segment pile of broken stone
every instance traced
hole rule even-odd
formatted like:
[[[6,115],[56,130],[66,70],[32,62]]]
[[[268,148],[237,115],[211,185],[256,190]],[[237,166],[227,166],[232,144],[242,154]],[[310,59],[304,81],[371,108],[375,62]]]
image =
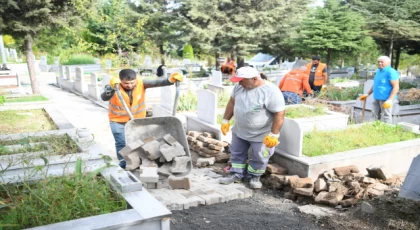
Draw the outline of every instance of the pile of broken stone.
[[[121,150],[120,153],[126,161],[126,170],[131,171],[137,169],[141,165],[139,177],[143,184],[147,188],[159,188],[163,184],[158,179],[165,179],[158,176],[167,177],[181,175],[188,172],[188,165],[191,160],[191,156],[188,156],[184,148],[174,137],[167,133],[165,136],[159,138],[151,137],[143,140],[139,140],[128,145]]]
[[[385,191],[390,191],[400,186],[402,182],[398,176],[387,174],[383,168],[367,168],[368,175],[361,173],[357,167],[353,165],[349,166],[335,168],[322,174],[314,182],[312,178],[300,178],[296,175],[287,175],[287,170],[275,164],[268,164],[266,174],[260,179],[267,187],[275,189],[283,189],[285,192],[284,197],[294,201],[309,203],[314,202],[328,205],[336,207],[347,207],[355,205],[359,200],[372,198],[383,195]]]
[[[189,131],[187,134],[187,138],[190,149],[202,157],[197,159],[196,166],[199,167],[204,167],[212,165],[216,162],[219,163],[225,163],[229,161],[230,157],[229,148],[229,143],[221,141],[215,139],[213,134],[206,132]]]

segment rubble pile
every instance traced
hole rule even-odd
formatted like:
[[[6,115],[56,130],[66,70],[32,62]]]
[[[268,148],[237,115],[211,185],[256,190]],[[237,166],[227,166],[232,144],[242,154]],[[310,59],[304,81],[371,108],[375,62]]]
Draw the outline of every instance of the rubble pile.
[[[383,168],[367,168],[368,175],[359,172],[359,169],[355,165],[334,168],[333,170],[327,171],[321,175],[314,182],[312,178],[301,178],[296,175],[286,175],[286,170],[275,164],[269,164],[266,173],[260,180],[268,187],[275,189],[283,189],[285,192],[284,197],[294,201],[311,203],[312,202],[334,206],[348,207],[356,204],[358,200],[368,199],[383,195],[385,191],[390,191],[395,187],[399,187],[402,182],[398,176],[388,175]],[[280,170],[271,170],[271,168],[275,168]]]
[[[120,153],[126,161],[126,170],[135,170],[141,165],[140,179],[146,188],[158,188],[162,186],[159,176],[163,179],[188,172],[188,164],[191,160],[191,156],[188,156],[184,148],[174,137],[169,134],[167,134],[160,138],[150,137],[130,144],[123,148]]]
[[[219,163],[224,163],[228,162],[230,158],[229,149],[229,143],[225,142],[214,139],[213,135],[207,132],[202,133],[195,131],[189,131],[187,134],[187,139],[191,150],[197,152],[201,157],[197,159],[196,167],[204,167],[212,165],[216,162]]]

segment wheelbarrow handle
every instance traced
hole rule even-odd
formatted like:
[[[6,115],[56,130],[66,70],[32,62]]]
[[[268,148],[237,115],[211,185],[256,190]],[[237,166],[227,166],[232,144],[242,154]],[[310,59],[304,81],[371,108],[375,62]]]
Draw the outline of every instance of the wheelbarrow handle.
[[[135,119],[134,118],[124,99],[123,99],[122,95],[118,86],[119,83],[116,83],[114,86],[115,90],[116,88],[117,94],[118,96],[123,105],[131,120]]]
[[[175,81],[176,91],[174,104],[173,111],[172,115],[175,116],[176,114],[178,101],[180,90],[180,82],[177,80]]]

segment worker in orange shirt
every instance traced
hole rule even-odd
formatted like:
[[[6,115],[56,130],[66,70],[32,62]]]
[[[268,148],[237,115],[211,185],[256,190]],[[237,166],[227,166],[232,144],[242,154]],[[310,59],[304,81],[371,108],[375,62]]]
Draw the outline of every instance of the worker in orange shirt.
[[[221,66],[221,69],[222,73],[231,74],[235,73],[236,69],[235,62],[230,58],[228,58],[225,63]]]
[[[309,83],[311,88],[314,92],[316,94],[320,92],[322,88],[323,87],[327,84],[328,80],[327,65],[323,63],[320,62],[320,57],[318,56],[313,56],[312,58],[312,62],[307,64],[307,73],[309,76]]]
[[[294,68],[284,76],[279,85],[279,87],[283,94],[284,100],[286,104],[299,104],[302,102],[301,98],[304,90],[306,90],[307,94],[312,94],[311,88],[309,84],[309,76],[307,73],[307,69],[305,65],[297,62],[294,66]]]

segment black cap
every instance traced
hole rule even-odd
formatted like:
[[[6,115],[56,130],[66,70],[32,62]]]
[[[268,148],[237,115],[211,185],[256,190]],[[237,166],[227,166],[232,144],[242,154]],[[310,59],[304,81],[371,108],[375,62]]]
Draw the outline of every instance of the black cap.
[[[312,60],[318,60],[319,62],[320,58],[321,57],[314,55],[316,56],[312,56]]]

